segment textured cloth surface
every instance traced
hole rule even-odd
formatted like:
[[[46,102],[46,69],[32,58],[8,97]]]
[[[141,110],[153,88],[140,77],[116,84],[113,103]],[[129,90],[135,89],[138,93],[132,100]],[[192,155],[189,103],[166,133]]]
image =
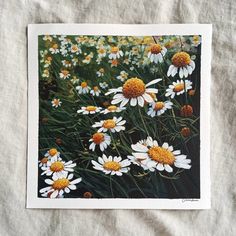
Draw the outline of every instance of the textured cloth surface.
[[[34,0],[30,1],[24,0],[1,0],[0,5],[0,62],[1,68],[0,91],[0,141],[0,168],[0,236],[57,235],[129,235],[215,235],[236,235],[236,170],[235,154],[236,150],[236,91],[236,63],[235,59],[236,47],[236,2],[232,0],[193,1],[185,0],[176,1],[172,0],[159,1],[149,0],[94,0],[81,1],[63,0]],[[211,153],[212,210],[173,211],[169,210],[35,210],[25,209],[26,187],[26,159],[27,137],[27,45],[26,28],[28,23],[152,23],[213,23],[213,37],[211,103]],[[201,78],[203,84],[205,78]]]

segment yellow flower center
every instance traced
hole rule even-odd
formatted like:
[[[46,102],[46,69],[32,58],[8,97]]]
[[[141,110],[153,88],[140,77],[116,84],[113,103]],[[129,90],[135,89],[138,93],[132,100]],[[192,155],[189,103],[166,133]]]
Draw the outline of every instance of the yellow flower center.
[[[144,94],[146,89],[145,86],[144,82],[136,77],[137,78],[132,78],[127,80],[123,86],[123,95],[127,98],[135,98],[140,96]]]
[[[53,163],[52,163],[50,167],[51,171],[56,172],[62,171],[64,168],[64,164],[62,163],[63,162],[57,161]]]
[[[117,106],[113,105],[109,106],[107,109],[110,111],[116,111],[117,110]]]
[[[73,51],[77,51],[78,49],[79,48],[75,45],[73,45],[72,48]]]
[[[57,149],[53,148],[49,150],[49,155],[51,156],[55,156],[53,155],[57,154]]]
[[[162,102],[156,102],[155,105],[154,110],[157,111],[161,110],[164,106],[164,103]]]
[[[157,54],[161,52],[162,48],[160,44],[156,44],[152,45],[150,50],[152,54]]]
[[[87,106],[86,109],[86,111],[95,111],[97,108],[98,107],[92,106]]]
[[[93,90],[95,91],[99,91],[99,87],[98,86],[94,86]]]
[[[56,106],[58,106],[60,101],[59,99],[54,99],[53,102]]]
[[[182,67],[190,64],[191,60],[190,55],[188,53],[184,52],[179,52],[175,54],[174,55],[171,60],[172,60],[173,65],[177,67]]]
[[[45,157],[40,160],[40,161],[42,164],[46,164],[48,160],[48,159],[49,158]]]
[[[117,66],[118,64],[118,60],[112,60],[111,63],[113,66]]]
[[[58,47],[58,45],[57,44],[53,44],[52,48],[55,49],[59,48]]]
[[[105,53],[105,49],[104,48],[100,48],[98,51],[99,54],[104,54]]]
[[[180,83],[180,84],[175,85],[174,90],[173,88],[174,92],[179,92],[183,90],[184,90],[184,83]]]
[[[115,46],[116,47],[112,47],[111,49],[111,53],[116,54],[119,50],[119,48]]]
[[[104,69],[102,68],[100,68],[99,71],[100,73],[104,73]]]
[[[64,178],[60,178],[62,179],[55,180],[53,184],[52,185],[53,189],[58,190],[64,189],[64,188],[68,187],[70,183],[68,179]]]
[[[61,73],[65,76],[67,76],[69,73],[69,71],[67,70],[62,70]]]
[[[155,146],[153,147],[152,147],[148,150],[148,154],[151,159],[159,163],[172,165],[174,163],[175,159],[174,155],[169,151],[161,147]]]
[[[112,119],[107,119],[109,120],[105,120],[103,124],[103,127],[109,129],[114,128],[116,125],[115,121]]]
[[[107,161],[109,162],[105,162],[103,166],[104,168],[104,169],[113,171],[117,171],[121,169],[121,165],[117,162],[113,161]]]
[[[93,134],[92,138],[94,143],[97,144],[99,144],[103,142],[104,140],[104,134],[102,133],[97,133]]]
[[[82,88],[86,88],[87,87],[87,83],[86,82],[82,82],[81,85]]]

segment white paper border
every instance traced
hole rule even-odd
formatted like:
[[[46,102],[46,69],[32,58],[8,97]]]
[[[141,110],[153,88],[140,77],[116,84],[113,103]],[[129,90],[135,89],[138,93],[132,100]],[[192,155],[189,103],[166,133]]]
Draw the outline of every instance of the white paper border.
[[[28,27],[28,156],[27,179],[27,208],[55,208],[88,209],[209,209],[211,204],[210,197],[210,87],[211,65],[211,47],[212,25],[208,24],[165,24],[133,25],[97,24],[30,24]],[[127,36],[131,35],[135,36],[176,35],[202,35],[201,68],[201,89],[200,112],[200,199],[122,199],[118,198],[114,199],[59,199],[37,198],[38,174],[38,117],[39,113],[38,94],[38,35],[45,35],[43,34],[72,35],[114,35]]]

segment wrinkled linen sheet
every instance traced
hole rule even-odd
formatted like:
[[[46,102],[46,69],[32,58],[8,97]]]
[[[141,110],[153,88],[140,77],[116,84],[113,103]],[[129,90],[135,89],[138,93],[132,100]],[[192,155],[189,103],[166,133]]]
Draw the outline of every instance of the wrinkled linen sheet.
[[[0,7],[0,103],[0,152],[0,236],[57,235],[123,235],[181,235],[215,235],[236,235],[236,139],[236,62],[235,58],[236,48],[236,2],[232,0],[179,1],[169,0],[162,1],[146,0],[90,0],[84,1],[60,0],[0,0]],[[27,137],[27,43],[26,28],[28,23],[160,23],[213,23],[213,39],[211,91],[211,151],[212,210],[207,210],[67,210],[34,210],[25,208],[26,196],[26,159]],[[201,78],[203,84],[205,78]]]

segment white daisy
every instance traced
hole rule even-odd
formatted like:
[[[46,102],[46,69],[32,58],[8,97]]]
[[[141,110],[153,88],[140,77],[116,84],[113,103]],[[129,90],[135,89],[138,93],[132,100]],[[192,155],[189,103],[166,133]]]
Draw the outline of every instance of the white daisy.
[[[70,74],[68,70],[61,70],[61,72],[59,74],[60,78],[65,79],[69,78],[70,76]]]
[[[90,88],[91,89],[88,85],[87,82],[82,82],[78,87],[77,85],[76,90],[78,90],[78,93],[81,94],[85,94],[89,93]]]
[[[43,167],[47,166],[48,158],[46,157],[44,157],[38,161],[39,165],[39,167]]]
[[[47,165],[42,167],[41,169],[44,171],[41,175],[45,175],[49,176],[51,175],[56,176],[59,178],[67,175],[69,171],[70,172],[72,172],[75,170],[73,169],[76,165],[76,163],[74,163],[71,161],[66,162],[61,160],[61,158],[54,157],[49,160],[48,159]]]
[[[118,58],[118,59],[124,55],[123,52],[118,48],[120,47],[115,46],[113,47],[111,47],[109,57],[109,59],[112,59],[110,60],[114,59],[114,60]]]
[[[101,91],[98,86],[94,86],[92,90],[91,89],[90,94],[92,94],[94,96],[99,96],[101,92]]]
[[[45,69],[42,74],[42,77],[47,78],[49,77],[50,73],[48,69]]]
[[[81,107],[81,109],[77,110],[77,113],[81,113],[85,115],[90,114],[94,114],[100,112],[102,108],[101,107],[91,106],[87,106],[85,107]]]
[[[178,52],[174,54],[171,60],[172,60],[172,65],[170,65],[167,73],[168,78],[170,76],[174,77],[178,72],[179,70],[179,76],[182,80],[183,77],[187,78],[189,74],[190,75],[191,75],[195,68],[195,64],[193,60],[191,60],[190,56],[188,53],[184,52]]]
[[[98,133],[94,133],[92,137],[89,141],[92,142],[89,147],[89,150],[90,148],[93,152],[95,149],[96,145],[99,145],[101,151],[103,151],[110,145],[111,141],[111,140],[110,136],[105,133],[101,133],[97,132]]]
[[[189,39],[191,40],[193,46],[196,47],[198,47],[199,44],[200,46],[201,42],[201,36],[197,35],[195,35]]]
[[[166,91],[166,92],[165,96],[169,96],[174,99],[175,95],[179,95],[184,93],[186,90],[186,92],[191,89],[192,89],[192,82],[188,80],[182,81],[184,80],[177,80],[177,82],[173,82]]]
[[[154,101],[152,97],[151,97],[149,93],[158,93],[158,89],[154,88],[147,88],[150,86],[157,83],[163,79],[156,79],[151,81],[147,84],[145,86],[145,83],[140,79],[136,77],[137,78],[133,78],[129,79],[125,82],[123,86],[116,89],[111,89],[105,94],[107,95],[113,93],[118,93],[116,94],[115,94],[111,103],[116,104],[121,103],[120,106],[121,107],[125,106],[130,100],[130,106],[136,106],[137,104],[142,107],[143,107],[145,101],[149,103]]]
[[[145,145],[138,143],[134,144],[136,145],[131,145],[132,148],[135,152],[131,154],[142,163],[141,164],[147,168],[151,171],[155,171],[155,169],[156,169],[160,171],[166,170],[168,172],[172,172],[173,170],[172,166],[174,166],[178,168],[189,169],[191,168],[191,164],[190,166],[191,161],[190,159],[186,159],[187,156],[181,154],[180,150],[173,150],[173,146],[169,146],[169,144],[165,142],[162,146],[159,146],[157,141],[150,138],[148,138],[148,143],[149,144]]]
[[[101,82],[100,81],[99,86],[104,89],[108,87],[108,84],[105,82]]]
[[[43,38],[44,41],[48,41],[47,40],[51,42],[52,42],[53,38],[49,35],[45,35]]]
[[[159,116],[164,113],[167,109],[171,109],[173,104],[172,102],[168,101],[163,101],[165,102],[159,101],[158,102],[154,102],[148,105],[150,105],[148,112],[147,113],[147,114],[152,117],[157,116]]]
[[[49,51],[52,53],[50,54],[55,54],[59,53],[59,48],[57,43],[56,43],[52,45],[53,46],[49,48]]]
[[[45,179],[45,183],[49,185],[51,185],[50,186],[40,189],[41,196],[46,197],[54,198],[58,198],[62,197],[64,193],[68,193],[72,190],[75,190],[76,188],[76,184],[80,183],[82,180],[82,178],[79,178],[72,180],[73,178],[73,174],[69,174],[67,177],[67,175],[60,178],[56,177],[58,176],[53,176],[52,179]]]
[[[103,120],[99,122],[95,122],[95,124],[91,126],[94,128],[101,127],[98,130],[98,132],[104,132],[111,131],[112,133],[119,132],[122,130],[125,130],[125,126],[123,126],[126,122],[126,120],[122,120],[122,117],[116,118],[117,117],[113,117],[112,119]]]
[[[55,158],[60,159],[60,152],[57,152],[59,151],[55,148],[51,148],[49,151],[48,150],[44,156],[47,158],[48,158],[48,160],[52,158]]]
[[[104,76],[104,72],[105,72],[104,68],[100,68],[96,73],[98,77],[100,77]]]
[[[80,48],[79,49],[78,45],[74,44],[72,44],[70,49],[71,53],[73,53],[77,55],[81,53],[82,52]]]
[[[124,72],[126,71],[121,71],[119,76],[116,77],[117,79],[123,82],[124,81],[128,78],[128,73]]]
[[[67,68],[70,68],[72,65],[70,61],[66,60],[62,60],[62,65]]]
[[[162,46],[159,44],[153,44],[150,49],[150,50],[148,54],[148,58],[149,58],[151,62],[153,62],[157,64],[159,61],[159,63],[163,62],[163,58],[165,55],[167,51],[167,49],[163,46]]]
[[[97,49],[98,57],[101,58],[106,56],[106,50],[104,46],[101,46]]]
[[[90,63],[92,58],[93,58],[93,53],[90,53],[90,54],[86,56],[84,60],[82,62],[85,64],[89,64]]]
[[[127,159],[121,160],[123,159],[119,156],[120,157],[115,156],[113,157],[111,156],[107,157],[104,153],[101,159],[101,157],[98,157],[98,162],[92,160],[93,168],[97,170],[103,171],[106,174],[121,176],[122,176],[123,173],[127,173],[128,172],[130,168],[128,166],[131,164],[129,160]]]
[[[100,113],[107,114],[107,113],[120,112],[126,109],[123,107],[122,108],[120,107],[114,106],[116,105],[110,105],[112,106],[108,106],[107,108],[100,112]]]
[[[57,107],[61,106],[62,102],[61,103],[60,99],[55,98],[51,101],[52,107],[59,108]]]

